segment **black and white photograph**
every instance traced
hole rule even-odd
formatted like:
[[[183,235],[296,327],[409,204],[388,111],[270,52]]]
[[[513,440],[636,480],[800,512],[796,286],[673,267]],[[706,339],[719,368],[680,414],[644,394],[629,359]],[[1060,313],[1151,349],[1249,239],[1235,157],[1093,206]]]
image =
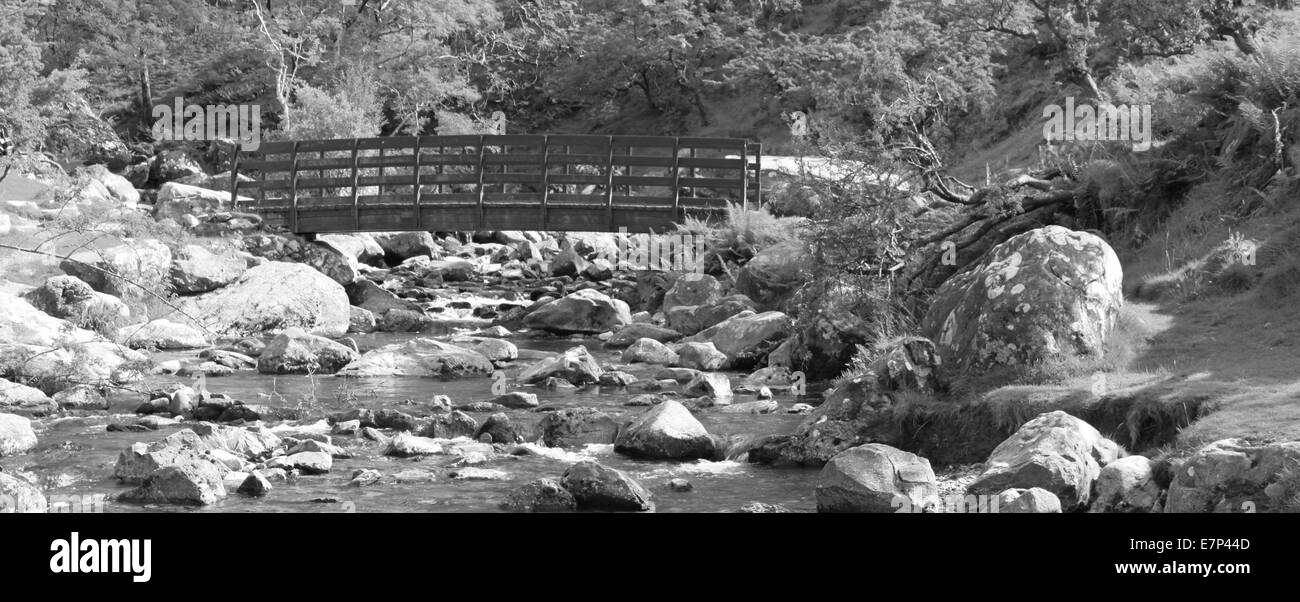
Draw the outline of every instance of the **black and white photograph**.
[[[203,570],[269,589],[290,572],[331,591],[335,570],[413,575],[452,560],[492,571],[575,555],[646,569],[688,564],[794,576],[848,561],[845,569],[943,587],[941,578],[1070,569],[1072,581],[1157,586],[1285,582],[1300,503],[1300,3],[1293,0],[0,0],[0,515],[0,581],[40,588],[88,584],[99,594],[186,583]]]

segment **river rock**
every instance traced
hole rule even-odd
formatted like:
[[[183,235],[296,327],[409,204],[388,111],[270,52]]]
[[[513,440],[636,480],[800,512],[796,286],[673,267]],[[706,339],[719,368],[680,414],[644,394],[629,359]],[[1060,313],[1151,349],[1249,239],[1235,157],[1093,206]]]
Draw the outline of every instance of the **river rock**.
[[[348,330],[350,313],[347,295],[341,285],[306,265],[270,261],[249,269],[238,280],[226,287],[187,299],[185,306],[189,314],[204,322],[212,332],[234,336],[248,336],[283,332],[286,328],[297,327],[316,335],[335,338],[344,336]]]
[[[753,414],[758,415],[775,413],[779,408],[779,404],[775,401],[771,399],[762,399],[753,401],[727,405],[720,408],[720,413],[737,414]]]
[[[373,332],[379,328],[374,314],[370,311],[359,307],[354,306],[349,308],[349,321],[348,334],[365,334]]]
[[[312,335],[299,328],[294,327],[288,329],[274,338],[263,351],[258,360],[257,367],[259,372],[265,374],[304,374],[309,373],[332,374],[359,358],[359,354],[350,347],[323,337]]]
[[[355,233],[353,234],[322,234],[317,237],[317,241],[330,247],[358,263],[376,266],[382,265],[385,255],[385,251],[369,233]]]
[[[729,366],[740,368],[749,368],[765,359],[769,353],[792,334],[793,324],[789,316],[776,310],[757,314],[742,312],[685,340],[688,342],[705,341],[709,342],[724,355]]]
[[[1225,439],[1208,444],[1198,449],[1189,457],[1174,463],[1171,468],[1173,479],[1169,486],[1164,512],[1187,513],[1263,511],[1291,511],[1293,507],[1286,493],[1295,493],[1286,484],[1294,478],[1296,466],[1300,465],[1300,442],[1295,441],[1253,445],[1241,439]]]
[[[614,441],[616,452],[632,457],[651,459],[667,459],[684,460],[713,458],[716,449],[712,437],[686,407],[674,400],[668,400],[651,408],[623,429]]]
[[[680,359],[679,355],[669,347],[658,341],[650,338],[642,338],[624,350],[621,357],[624,363],[635,363],[639,362],[663,365],[677,364]]]
[[[666,312],[668,326],[687,335],[692,335],[702,331],[744,311],[751,311],[755,309],[754,302],[743,295],[731,295],[705,305],[673,307]]]
[[[247,269],[247,262],[234,251],[227,251],[215,253],[202,246],[196,245],[185,245],[174,255],[170,268],[170,281],[175,292],[182,295],[200,294],[212,291],[235,282]]]
[[[671,288],[665,293],[662,305],[662,309],[666,312],[677,306],[699,306],[712,304],[722,298],[722,287],[716,278],[707,274],[693,273],[686,273],[676,280]]]
[[[788,300],[799,287],[811,280],[812,268],[815,264],[810,250],[805,242],[798,240],[793,240],[776,244],[762,250],[737,272],[735,285],[737,290],[765,307],[778,307]]]
[[[610,348],[621,348],[630,346],[643,338],[651,339],[658,342],[665,343],[673,342],[681,339],[683,335],[677,331],[649,323],[635,322],[615,330],[611,338],[604,344]]]
[[[171,218],[179,223],[184,215],[199,217],[234,210],[231,195],[228,191],[219,191],[173,182],[167,182],[159,189],[153,213],[156,220]]]
[[[93,332],[74,326],[68,322],[41,311],[23,298],[0,290],[0,345],[9,344],[23,344],[49,347],[68,342],[86,342],[96,340],[97,336]]]
[[[539,383],[551,377],[557,377],[576,385],[580,385],[598,382],[604,371],[584,345],[568,349],[564,353],[540,361],[526,368],[518,377],[519,382],[530,384]]]
[[[1053,493],[1041,488],[1035,487],[1028,489],[1010,489],[999,494],[998,503],[998,512],[1003,513],[1062,513],[1061,500]]]
[[[898,512],[900,508],[925,508],[938,503],[938,488],[935,476],[928,460],[886,445],[873,443],[852,448],[833,457],[823,468],[819,476],[816,491],[818,512],[860,512],[889,513]]]
[[[382,249],[390,265],[397,265],[410,258],[422,256],[428,257],[440,254],[440,249],[430,232],[396,232],[394,233],[375,233],[371,235],[376,244]]]
[[[565,512],[577,509],[577,503],[573,495],[569,492],[558,482],[553,479],[540,479],[521,486],[511,492],[503,505],[503,509],[514,512]]]
[[[21,513],[32,513],[43,514],[48,512],[48,501],[38,488],[23,480],[0,471],[0,514]]]
[[[333,459],[330,454],[322,452],[301,452],[293,454],[274,458],[267,462],[267,468],[282,468],[286,470],[296,469],[307,475],[316,475],[329,473],[332,467]]]
[[[1062,411],[1053,411],[1041,415],[1025,424],[992,452],[984,471],[969,487],[969,493],[995,495],[1008,489],[1040,487],[1057,495],[1067,511],[1086,506],[1090,499],[1092,488],[1103,466],[1107,465],[1123,455],[1123,450],[1087,423]]]
[[[1054,358],[1100,354],[1122,306],[1122,266],[1108,243],[1093,234],[1073,231],[1059,226],[1047,226],[1014,237],[992,249],[976,266],[947,280],[940,286],[922,323],[922,332],[936,344],[946,369],[959,373],[984,370],[994,366],[1031,364]]]
[[[101,390],[97,387],[89,385],[75,385],[53,395],[54,402],[62,409],[75,410],[107,410],[108,404]]]
[[[474,418],[460,411],[452,411],[448,414],[434,417],[418,434],[423,437],[439,439],[453,439],[459,437],[474,437],[479,429],[479,424]]]
[[[1088,511],[1095,513],[1105,512],[1112,513],[1143,513],[1159,511],[1162,489],[1155,479],[1151,461],[1144,456],[1134,455],[1118,459],[1102,468],[1095,484],[1095,496]]]
[[[611,416],[595,408],[581,407],[579,408],[566,408],[546,413],[537,426],[543,444],[550,447],[577,447],[589,444],[612,444],[618,432],[618,425]]]
[[[503,413],[497,413],[489,416],[474,435],[474,439],[481,439],[486,435],[490,438],[492,443],[514,444],[522,441],[523,439],[507,414]]]
[[[440,378],[457,378],[471,376],[485,376],[491,374],[495,369],[491,362],[480,354],[457,346],[426,338],[419,338],[407,342],[388,345],[368,352],[338,371],[338,376],[355,377],[398,376]]]
[[[209,343],[203,332],[192,326],[160,318],[147,323],[123,327],[119,332],[119,340],[129,347],[135,349],[176,350],[193,349],[208,347]]]
[[[127,305],[116,297],[93,290],[90,285],[73,276],[63,275],[47,278],[43,284],[26,293],[23,297],[33,306],[54,317],[68,319],[79,326],[104,330],[100,326],[105,327],[125,323],[130,317],[130,311]]]
[[[41,414],[52,411],[56,408],[53,399],[40,390],[2,378],[0,378],[0,412],[14,412],[26,414],[34,413]]]
[[[241,427],[220,425],[208,423],[197,423],[191,429],[199,438],[203,445],[210,449],[222,449],[249,460],[256,460],[268,457],[278,448],[282,446],[281,438],[271,431],[257,427]]]
[[[724,373],[710,372],[696,372],[683,388],[683,393],[687,395],[707,395],[715,400],[715,405],[728,405],[733,394],[728,376]]]
[[[268,494],[273,488],[270,481],[264,475],[258,471],[254,471],[245,478],[241,485],[237,488],[237,493],[253,497],[262,497]]]
[[[561,485],[572,494],[579,508],[583,509],[617,511],[644,511],[653,509],[654,505],[650,500],[652,494],[624,472],[589,461],[584,461],[573,465],[564,474]]]
[[[519,354],[518,349],[513,343],[496,338],[469,336],[457,336],[450,339],[451,343],[458,346],[478,353],[494,362],[502,361],[507,362],[516,360]]]
[[[610,297],[593,289],[585,289],[573,293],[540,307],[525,316],[524,323],[526,327],[562,334],[598,334],[632,323],[630,310],[627,303]]]
[[[508,409],[528,409],[536,407],[540,405],[537,395],[532,393],[518,391],[514,391],[499,396],[493,399],[492,402]]]
[[[149,475],[138,488],[119,495],[118,500],[124,502],[159,504],[204,505],[214,504],[227,495],[224,480],[225,472],[219,469],[217,463],[206,461],[193,461],[161,467]]]
[[[123,244],[103,249],[79,251],[59,264],[63,271],[84,281],[97,291],[120,297],[129,294],[140,294],[134,283],[152,290],[161,290],[170,279],[172,256],[170,249],[160,241],[152,239],[123,239]]]
[[[367,279],[358,279],[346,287],[351,304],[371,312],[376,316],[384,316],[389,310],[396,309],[418,312],[423,312],[418,303],[410,300],[401,298],[392,292]]]
[[[28,418],[12,414],[0,414],[0,457],[12,456],[25,453],[36,447],[38,441]]]
[[[705,371],[719,370],[725,368],[729,362],[727,356],[721,352],[710,342],[689,342],[678,345],[676,352],[679,358],[677,364],[682,367]]]

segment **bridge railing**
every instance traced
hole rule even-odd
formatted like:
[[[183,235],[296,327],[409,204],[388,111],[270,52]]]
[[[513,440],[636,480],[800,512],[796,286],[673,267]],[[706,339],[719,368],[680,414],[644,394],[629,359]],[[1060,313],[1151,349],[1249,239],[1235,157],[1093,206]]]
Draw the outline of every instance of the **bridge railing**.
[[[557,134],[394,137],[263,143],[257,151],[237,154],[231,185],[235,195],[252,198],[252,208],[268,222],[302,233],[407,230],[540,230],[662,232],[690,216],[708,217],[732,204],[761,203],[761,144],[728,138],[566,135]],[[251,181],[239,181],[239,174],[252,177]]]

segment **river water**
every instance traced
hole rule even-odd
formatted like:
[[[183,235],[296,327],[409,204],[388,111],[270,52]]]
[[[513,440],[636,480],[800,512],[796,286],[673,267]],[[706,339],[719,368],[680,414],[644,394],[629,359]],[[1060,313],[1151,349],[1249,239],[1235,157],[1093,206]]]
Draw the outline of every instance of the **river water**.
[[[216,505],[200,508],[119,504],[111,499],[128,488],[111,477],[119,453],[137,441],[152,442],[183,428],[184,424],[153,432],[107,432],[107,423],[127,421],[143,395],[118,393],[112,399],[111,414],[35,421],[40,446],[30,454],[0,460],[9,472],[25,471],[38,476],[47,495],[89,500],[101,494],[108,496],[101,509],[113,512],[495,512],[512,488],[541,477],[559,478],[570,464],[588,458],[626,472],[651,491],[658,512],[732,512],[752,501],[779,504],[796,511],[815,511],[814,491],[817,469],[774,469],[741,461],[698,461],[686,462],[633,460],[614,453],[611,445],[565,449],[536,447],[537,454],[497,457],[476,467],[505,471],[506,480],[479,481],[450,479],[439,467],[450,461],[447,457],[393,458],[383,456],[383,445],[357,436],[333,436],[334,443],[347,449],[356,457],[335,460],[331,473],[276,483],[265,498],[249,498],[233,493]],[[426,402],[435,395],[448,394],[455,405],[492,399],[490,378],[471,378],[445,381],[416,378],[343,379],[331,376],[269,376],[246,371],[233,376],[207,379],[207,389],[253,404],[296,407],[306,412],[299,425],[320,421],[331,413],[355,407],[397,409],[419,417],[429,414]],[[709,408],[696,415],[711,433],[734,438],[789,432],[804,417],[783,411],[800,400],[777,392],[778,413],[763,415],[724,414]],[[580,389],[548,390],[536,387],[512,388],[536,393],[544,407],[596,407],[623,423],[648,409],[622,405],[643,390],[635,386],[623,389],[592,386]],[[520,339],[509,339],[520,348],[521,357],[504,371],[509,378],[539,358],[583,343],[603,365],[621,364],[617,350],[605,350],[597,339]],[[381,483],[361,488],[347,486],[355,469],[375,469],[386,475]],[[405,335],[379,334],[354,337],[362,351],[409,338]],[[506,410],[525,434],[545,414],[526,410]],[[620,368],[646,381],[660,367],[640,364]],[[685,478],[693,484],[692,491],[675,492],[666,485],[673,478]],[[151,376],[144,387],[183,379],[167,376]],[[193,355],[157,353],[156,362]],[[753,396],[736,394],[735,402],[751,401]],[[745,374],[729,373],[735,385]],[[488,414],[470,413],[481,423]]]

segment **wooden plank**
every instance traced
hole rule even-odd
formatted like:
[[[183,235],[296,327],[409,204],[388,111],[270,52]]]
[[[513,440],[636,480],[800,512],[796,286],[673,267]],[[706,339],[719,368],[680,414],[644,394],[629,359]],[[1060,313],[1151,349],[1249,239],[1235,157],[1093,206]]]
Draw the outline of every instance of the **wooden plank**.
[[[299,170],[315,170],[313,171],[332,169],[350,169],[352,164],[351,156],[347,157],[316,159],[299,159]]]
[[[607,159],[607,154],[570,154],[566,152],[566,154],[553,154],[548,156],[548,164],[553,165],[587,164],[594,165],[603,165]]]
[[[553,134],[549,136],[549,142],[556,145],[577,146],[590,146],[603,148],[611,143],[611,137],[599,135],[582,135],[560,134]]]
[[[349,151],[354,141],[353,139],[333,139],[331,140],[314,140],[297,142],[293,148],[293,153],[310,152],[339,151]]]
[[[716,189],[728,190],[739,189],[743,187],[744,178],[695,178],[686,178],[682,180],[683,185],[692,187]]]
[[[538,146],[544,143],[546,137],[542,135],[516,135],[506,134],[504,135],[484,135],[482,143],[488,146]]]
[[[441,166],[454,165],[473,166],[478,163],[476,155],[466,154],[438,154],[422,153],[419,160],[422,165],[430,165]]]
[[[364,150],[401,148],[410,149],[417,148],[417,137],[411,136],[394,136],[390,137],[368,138],[360,139],[360,148]]]
[[[741,190],[740,194],[741,200],[742,210],[748,210],[748,176],[747,172],[749,147],[747,143],[742,149],[742,170],[740,175],[741,183]]]
[[[526,154],[513,153],[509,154],[489,154],[485,156],[485,164],[490,165],[537,165],[541,154]]]
[[[544,136],[542,156],[540,163],[540,167],[542,174],[542,181],[541,183],[542,193],[540,204],[538,228],[546,229],[550,181],[548,165],[550,146],[550,136]]]
[[[255,159],[249,159],[242,162],[243,169],[250,171],[271,172],[285,172],[292,169],[292,160],[277,160]]]
[[[670,167],[674,165],[675,161],[674,157],[662,156],[626,155],[614,157],[615,165],[633,167]]]
[[[484,170],[483,159],[485,154],[484,137],[480,136],[478,148],[478,160],[477,169],[478,181],[477,186],[478,200],[478,220],[477,229],[481,230],[484,220],[483,205],[485,189],[484,188]]]
[[[291,153],[296,143],[291,141],[283,141],[281,142],[263,142],[259,145],[257,150],[253,152],[260,156],[276,154],[286,154]]]
[[[413,146],[416,150],[414,154],[415,162],[412,172],[412,180],[414,196],[414,220],[417,225],[422,224],[422,210],[421,203],[422,191],[420,182],[421,174],[421,154],[418,150],[420,146],[419,136],[415,136]]]
[[[523,184],[540,184],[543,180],[543,174],[539,173],[488,173],[483,176],[485,182],[492,184],[514,183]]]
[[[673,186],[678,180],[670,176],[615,176],[614,183],[617,186],[647,186],[666,187]]]
[[[682,166],[703,168],[722,169],[732,169],[739,170],[747,168],[742,159],[693,158],[683,158],[680,163]]]
[[[607,178],[606,187],[606,214],[607,228],[612,230],[613,224],[613,209],[612,205],[614,193],[614,187],[613,183],[614,177],[614,158],[615,148],[612,135],[608,151],[608,159],[605,165]]]
[[[359,162],[360,168],[378,168],[382,170],[391,167],[409,167],[414,165],[416,160],[414,155],[392,155],[386,154],[388,149],[379,149],[381,153],[386,153],[378,157],[360,157]]]
[[[743,149],[746,143],[745,139],[729,138],[699,137],[682,137],[680,142],[683,146],[687,146],[696,148],[719,149]]]
[[[341,177],[311,178],[300,178],[294,183],[285,182],[291,184],[299,190],[346,187],[351,185],[352,181],[351,176],[339,176]],[[267,189],[285,188],[288,186],[272,186]]]
[[[675,145],[676,141],[672,137],[626,135],[612,137],[612,144],[619,146],[654,147],[671,147]]]

